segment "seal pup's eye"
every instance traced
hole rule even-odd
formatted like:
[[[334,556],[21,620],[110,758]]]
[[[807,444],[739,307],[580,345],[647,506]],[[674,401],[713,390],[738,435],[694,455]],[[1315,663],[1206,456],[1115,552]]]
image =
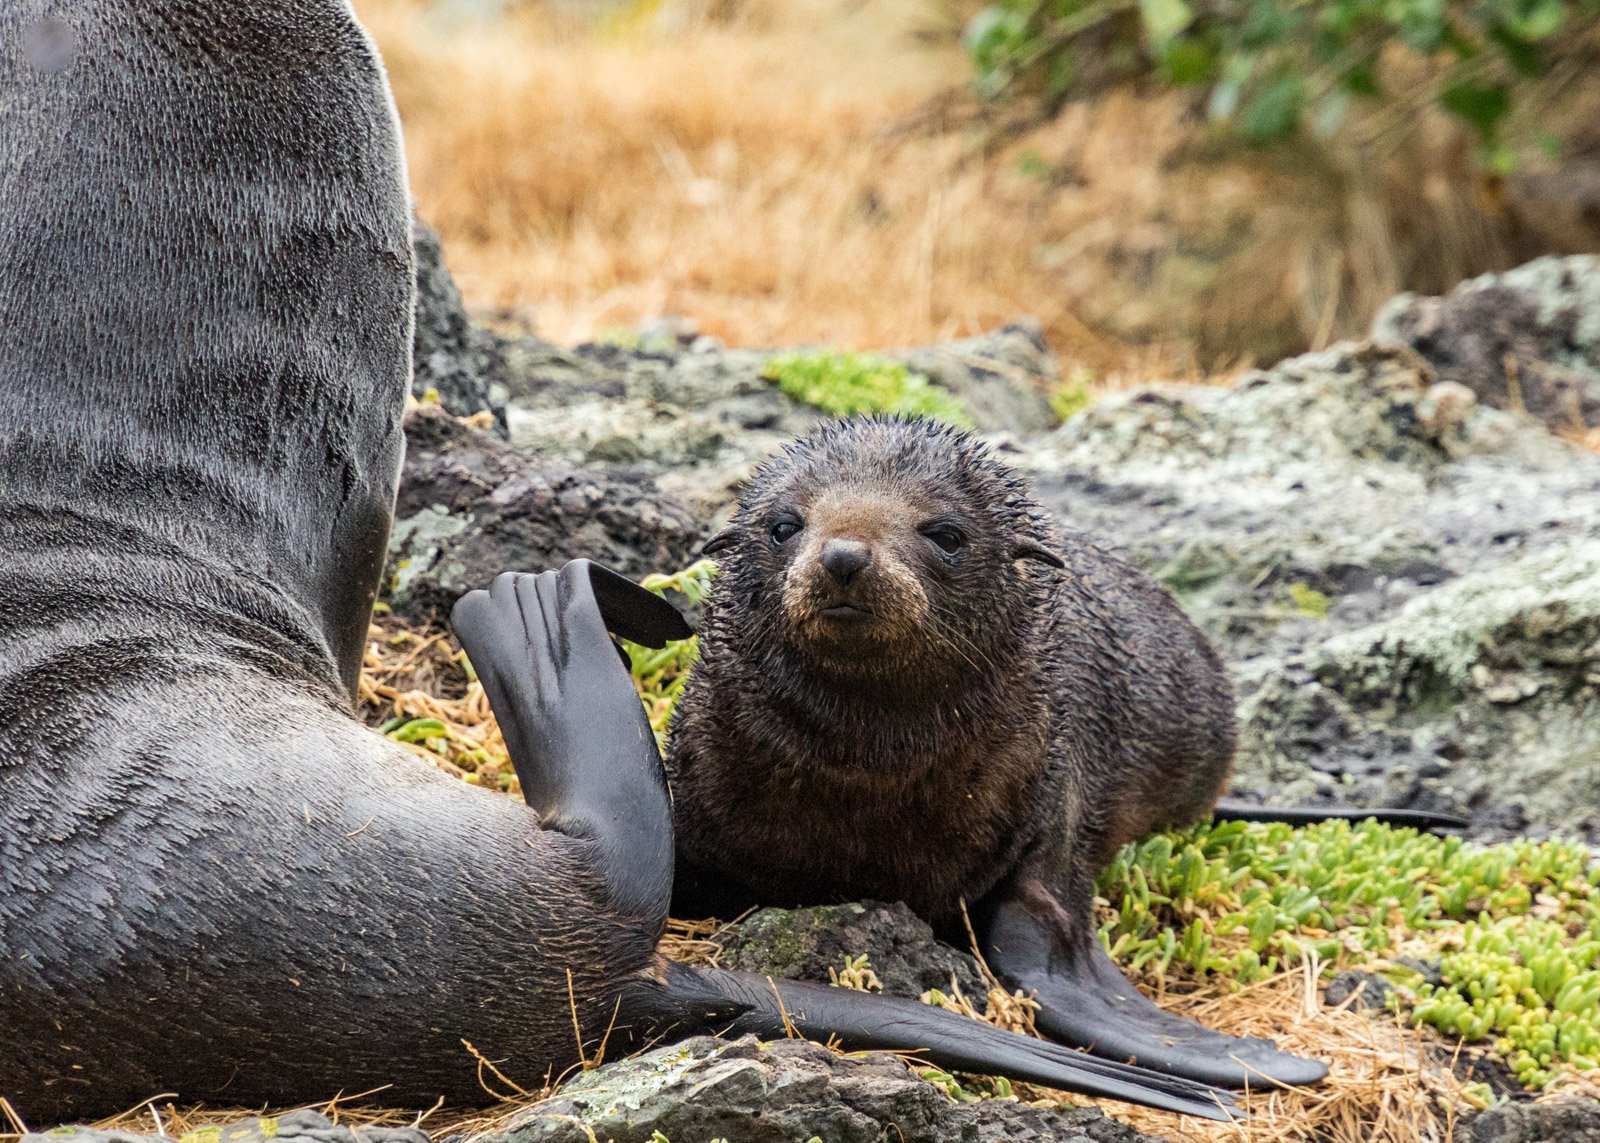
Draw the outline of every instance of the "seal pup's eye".
[[[953,554],[965,545],[965,539],[960,532],[951,527],[942,525],[929,528],[923,531],[924,536],[947,554]]]
[[[785,519],[778,521],[771,525],[770,532],[774,544],[782,545],[802,531],[802,525],[797,521]]]

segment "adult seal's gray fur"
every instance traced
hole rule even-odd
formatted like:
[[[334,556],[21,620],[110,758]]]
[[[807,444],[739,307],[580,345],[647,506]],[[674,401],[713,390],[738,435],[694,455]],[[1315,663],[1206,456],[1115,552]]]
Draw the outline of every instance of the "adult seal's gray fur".
[[[534,811],[438,774],[357,722],[349,710],[395,497],[411,328],[410,218],[395,117],[379,62],[344,0],[14,0],[0,8],[0,639],[0,1093],[31,1122],[113,1113],[158,1095],[236,1104],[297,1103],[381,1087],[386,1103],[484,1099],[473,1048],[528,1081],[566,1069],[610,1032],[613,1051],[644,1036],[796,1027],[866,1045],[925,1047],[942,1062],[1214,1116],[1228,1114],[1205,1088],[1094,1061],[911,1004],[902,1004],[671,966],[655,954],[671,887],[671,819],[653,738],[606,630],[654,643],[686,631],[671,609],[628,582],[580,562],[537,576],[505,576],[459,605],[457,624],[489,688]]]
[[[967,906],[988,962],[1011,986],[1037,993],[1039,1027],[1064,1042],[1218,1085],[1318,1080],[1327,1068],[1277,1051],[1268,1041],[1231,1038],[1162,1012],[1124,980],[1097,940],[1093,919],[1094,876],[1123,843],[1158,828],[1188,824],[1209,815],[1230,772],[1236,736],[1232,693],[1217,655],[1162,587],[1081,535],[1059,535],[1021,480],[968,434],[929,422],[872,419],[840,422],[790,446],[754,477],[729,528],[706,546],[722,565],[707,605],[700,657],[679,708],[668,756],[678,818],[678,915],[729,914],[751,904],[791,905],[864,898],[903,900],[946,932],[961,933]]]

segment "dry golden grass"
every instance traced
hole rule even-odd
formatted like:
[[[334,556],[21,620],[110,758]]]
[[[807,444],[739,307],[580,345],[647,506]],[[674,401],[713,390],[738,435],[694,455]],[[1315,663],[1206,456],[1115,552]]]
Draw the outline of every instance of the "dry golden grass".
[[[1597,220],[1572,220],[1555,175],[1534,165],[1527,182],[1545,196],[1531,205],[1472,174],[1462,133],[1443,120],[1369,117],[1344,151],[1283,150],[1264,157],[1217,145],[1179,96],[1118,91],[1068,108],[1047,122],[993,119],[960,94],[968,68],[930,0],[719,0],[636,0],[605,21],[561,21],[526,3],[505,24],[444,26],[421,0],[356,0],[387,56],[404,121],[418,206],[437,226],[471,305],[535,323],[544,335],[571,342],[672,312],[737,345],[816,343],[874,349],[978,332],[1024,312],[1037,315],[1067,365],[1091,367],[1101,379],[1184,376],[1361,332],[1375,306],[1402,287],[1437,293],[1472,273],[1595,241]],[[1578,147],[1592,145],[1600,110],[1596,80],[1582,70],[1553,79],[1543,117]]]

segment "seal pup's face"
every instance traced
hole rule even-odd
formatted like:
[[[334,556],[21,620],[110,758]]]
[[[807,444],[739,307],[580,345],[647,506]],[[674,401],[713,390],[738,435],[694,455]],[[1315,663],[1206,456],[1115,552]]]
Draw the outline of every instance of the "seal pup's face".
[[[922,639],[937,622],[933,598],[959,581],[969,526],[894,487],[851,482],[816,487],[808,497],[803,489],[790,489],[773,514],[767,529],[774,554],[783,563],[781,605],[790,641],[823,657],[847,655],[872,644],[904,644]]]
[[[966,433],[922,423],[888,420],[844,421],[794,444],[756,477],[731,527],[706,546],[726,572],[714,594],[737,593],[745,602],[731,607],[755,619],[742,640],[753,646],[777,640],[787,651],[821,673],[858,679],[887,671],[926,682],[992,667],[1001,645],[1012,635],[1005,617],[1026,614],[1028,582],[1017,561],[1031,557],[1059,564],[1042,542],[1039,522],[1017,479]]]

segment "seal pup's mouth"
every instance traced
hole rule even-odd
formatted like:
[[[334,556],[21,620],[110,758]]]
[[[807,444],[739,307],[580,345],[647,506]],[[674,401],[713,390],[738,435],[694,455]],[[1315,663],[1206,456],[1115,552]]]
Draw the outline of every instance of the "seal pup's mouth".
[[[854,604],[840,603],[821,608],[818,613],[820,617],[831,622],[850,624],[867,622],[877,618],[874,612]]]

